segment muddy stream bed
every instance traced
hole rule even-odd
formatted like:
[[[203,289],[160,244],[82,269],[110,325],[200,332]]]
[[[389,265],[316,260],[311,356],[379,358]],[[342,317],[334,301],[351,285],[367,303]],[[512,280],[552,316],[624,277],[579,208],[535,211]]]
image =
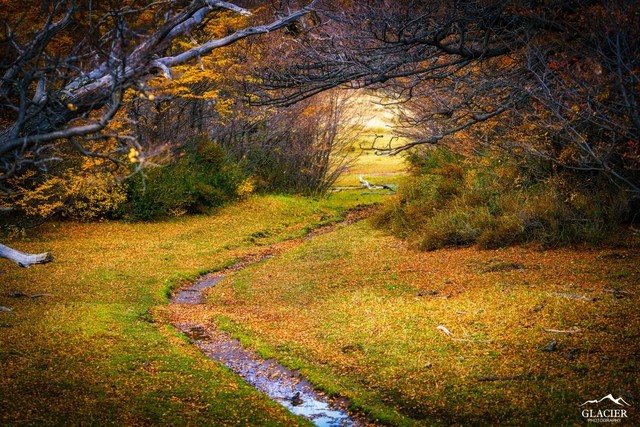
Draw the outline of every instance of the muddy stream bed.
[[[244,347],[227,333],[218,329],[213,325],[187,321],[173,322],[176,328],[189,337],[192,343],[207,357],[225,365],[255,388],[283,406],[293,413],[309,420],[317,426],[367,426],[367,422],[347,411],[348,403],[345,399],[332,399],[320,392],[314,390],[313,386],[296,371],[292,371],[272,359],[263,359],[255,352]],[[245,257],[232,266],[220,271],[205,275],[189,285],[174,292],[171,299],[171,308],[180,312],[196,309],[203,301],[203,294],[206,290],[215,286],[228,275],[291,249],[318,235],[332,231],[337,227],[347,225],[367,216],[366,209],[358,209],[350,213],[345,221],[341,223],[323,227],[300,238],[286,241],[262,248],[257,252]]]

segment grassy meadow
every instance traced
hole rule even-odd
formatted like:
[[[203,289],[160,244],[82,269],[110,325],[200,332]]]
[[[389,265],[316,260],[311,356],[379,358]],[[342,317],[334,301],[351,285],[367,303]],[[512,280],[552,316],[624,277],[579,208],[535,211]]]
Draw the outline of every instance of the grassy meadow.
[[[254,247],[302,235],[312,228],[339,219],[345,208],[361,202],[371,202],[376,196],[353,196],[337,195],[330,199],[319,201],[280,196],[256,196],[238,204],[224,208],[212,216],[195,216],[159,223],[49,223],[30,238],[9,242],[16,248],[31,252],[49,250],[56,258],[53,263],[24,270],[6,262],[2,263],[0,278],[0,305],[11,308],[14,313],[0,312],[0,385],[0,425],[77,425],[81,424],[104,425],[291,425],[306,424],[246,385],[226,369],[202,357],[188,342],[154,313],[166,303],[171,289],[206,272],[228,265]]]
[[[638,297],[608,292],[617,289],[633,293],[640,277],[640,255],[636,249],[596,250],[563,249],[544,251],[523,247],[480,251],[474,248],[448,249],[417,253],[398,240],[362,222],[319,237],[290,252],[232,276],[210,291],[207,299],[210,322],[228,330],[267,357],[271,357],[301,371],[323,390],[344,396],[373,419],[392,425],[582,425],[579,403],[610,393],[630,399],[638,391]],[[553,351],[542,350],[555,339],[557,344]],[[453,333],[449,337],[439,326]]]
[[[230,332],[245,345],[300,372],[322,391],[347,398],[354,408],[377,424],[405,426],[442,425],[583,425],[579,404],[611,393],[635,404],[639,390],[638,370],[639,329],[637,284],[640,280],[640,252],[637,236],[621,247],[584,247],[543,250],[528,245],[490,251],[469,247],[420,252],[365,220],[314,237],[272,258],[232,274],[206,293],[205,303],[193,311],[200,321]],[[169,292],[207,272],[222,269],[244,256],[283,241],[300,237],[317,227],[339,221],[351,207],[383,202],[388,196],[362,190],[344,190],[319,200],[295,196],[255,195],[209,214],[158,222],[50,223],[8,244],[27,252],[51,251],[55,262],[22,270],[4,261],[0,266],[0,305],[14,310],[0,313],[0,425],[231,425],[254,426],[310,425],[261,395],[227,369],[205,358],[170,325]],[[381,157],[365,151],[337,186],[358,186],[360,174],[373,184],[403,183],[405,166],[402,157]],[[628,424],[640,422],[639,411],[631,407]],[[386,126],[384,117],[370,126]]]

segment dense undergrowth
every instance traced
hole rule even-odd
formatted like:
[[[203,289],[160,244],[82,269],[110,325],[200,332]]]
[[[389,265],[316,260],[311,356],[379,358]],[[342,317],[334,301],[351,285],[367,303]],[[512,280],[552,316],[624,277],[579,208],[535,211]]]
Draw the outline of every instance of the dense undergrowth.
[[[167,153],[161,162],[140,167],[136,151],[129,156],[132,163],[126,170],[103,159],[90,159],[74,156],[44,175],[24,178],[20,192],[0,199],[0,203],[13,208],[0,212],[0,232],[30,228],[51,219],[66,219],[86,222],[117,219],[132,221],[160,220],[190,214],[209,213],[224,205],[241,199],[253,193],[293,193],[305,195],[322,196],[344,171],[348,162],[342,156],[339,165],[333,165],[334,151],[339,150],[332,146],[324,149],[297,149],[285,156],[286,151],[262,146],[254,140],[250,148],[232,150],[206,136],[198,136]],[[284,135],[280,144],[294,144],[291,135]]]
[[[218,207],[243,195],[251,190],[248,186],[247,176],[237,163],[232,162],[223,149],[217,144],[203,137],[190,146],[185,147],[175,160],[162,167],[151,168],[143,173],[137,174],[126,183],[128,191],[127,202],[122,205],[119,214],[129,220],[146,220],[180,216],[184,214],[207,213],[210,209]]]
[[[20,191],[1,199],[4,205],[12,208],[2,212],[0,216],[0,232],[9,229],[31,228],[49,220],[70,220],[86,222],[117,219],[133,221],[156,220],[176,217],[186,214],[208,213],[213,209],[252,193],[254,189],[251,179],[241,166],[218,144],[205,137],[200,137],[182,145],[176,152],[168,153],[163,161],[140,168],[137,153],[132,152],[129,168],[114,164],[104,159],[83,158],[79,156],[71,157],[45,174],[23,180]]]
[[[624,190],[614,187],[608,180],[596,174],[561,171],[540,164],[519,166],[505,157],[487,156],[469,158],[458,155],[444,147],[409,156],[414,176],[401,188],[399,197],[388,204],[376,219],[377,226],[390,228],[395,234],[410,240],[419,248],[429,250],[452,245],[476,244],[481,248],[495,248],[523,242],[538,242],[548,247],[569,244],[615,242],[617,228],[620,224],[634,220],[633,211],[639,207]]]

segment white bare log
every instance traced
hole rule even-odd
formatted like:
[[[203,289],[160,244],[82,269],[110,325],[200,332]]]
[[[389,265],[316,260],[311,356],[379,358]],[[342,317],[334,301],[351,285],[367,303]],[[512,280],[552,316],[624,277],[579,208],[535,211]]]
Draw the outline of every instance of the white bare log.
[[[368,181],[363,179],[362,175],[359,176],[359,181],[361,182],[362,186],[362,187],[366,188],[371,189],[371,186]]]
[[[53,258],[51,254],[47,252],[38,254],[28,254],[11,248],[0,243],[0,257],[5,258],[16,263],[19,266],[23,268],[27,268],[34,264],[40,264],[47,263],[53,261]]]

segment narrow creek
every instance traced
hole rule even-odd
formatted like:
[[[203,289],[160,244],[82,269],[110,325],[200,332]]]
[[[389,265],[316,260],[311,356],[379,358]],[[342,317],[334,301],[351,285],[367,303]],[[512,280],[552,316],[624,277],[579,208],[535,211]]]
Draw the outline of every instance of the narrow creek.
[[[347,412],[348,402],[343,399],[331,399],[314,389],[312,385],[296,371],[292,371],[272,359],[263,359],[253,351],[244,348],[239,341],[214,326],[195,322],[181,321],[172,324],[180,331],[189,337],[192,343],[207,357],[225,365],[255,388],[297,415],[307,419],[317,426],[325,427],[336,426],[367,426],[367,422]],[[203,294],[206,290],[215,286],[229,274],[265,260],[301,244],[314,237],[331,231],[338,226],[350,224],[366,216],[366,212],[360,210],[348,216],[342,223],[321,228],[301,238],[278,243],[261,249],[258,253],[246,257],[229,268],[203,276],[188,286],[175,291],[170,301],[173,308],[183,311],[195,308],[203,302]]]

